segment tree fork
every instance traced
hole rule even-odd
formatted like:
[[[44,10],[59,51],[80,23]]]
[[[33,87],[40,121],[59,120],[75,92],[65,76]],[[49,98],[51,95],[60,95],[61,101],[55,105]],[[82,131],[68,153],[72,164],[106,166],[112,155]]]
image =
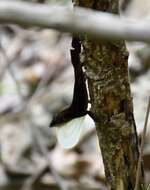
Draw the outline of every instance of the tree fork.
[[[111,190],[134,190],[135,184],[136,173],[139,155],[138,145],[138,141],[135,123],[133,113],[133,106],[131,94],[128,74],[127,53],[123,42],[119,41],[115,42],[101,42],[90,40],[86,35],[81,37],[81,40],[83,48],[82,55],[81,55],[83,64],[85,68],[85,73],[88,81],[88,85],[91,102],[91,111],[93,116],[96,124],[96,128],[103,159],[105,170],[106,178]],[[118,0],[74,0],[75,6],[85,7],[108,12],[113,13],[118,13]],[[141,175],[140,183],[141,185],[143,178]],[[84,22],[88,22],[88,19]]]

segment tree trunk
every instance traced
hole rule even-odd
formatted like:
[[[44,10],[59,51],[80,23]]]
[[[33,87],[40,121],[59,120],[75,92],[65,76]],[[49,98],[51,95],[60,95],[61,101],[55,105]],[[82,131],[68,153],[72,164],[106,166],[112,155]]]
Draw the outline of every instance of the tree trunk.
[[[81,60],[85,68],[85,72],[88,82],[88,86],[91,102],[91,111],[95,121],[98,136],[104,163],[105,171],[106,178],[111,190],[133,190],[135,185],[136,172],[139,154],[138,147],[138,142],[135,124],[133,114],[133,107],[129,81],[128,75],[127,54],[125,47],[123,42],[102,42],[94,41],[90,39],[85,35],[80,38],[83,46],[82,58]],[[75,0],[75,5],[113,13],[117,13],[118,9],[118,0]],[[141,178],[140,184],[142,181],[142,176]],[[88,22],[88,19],[84,22]]]

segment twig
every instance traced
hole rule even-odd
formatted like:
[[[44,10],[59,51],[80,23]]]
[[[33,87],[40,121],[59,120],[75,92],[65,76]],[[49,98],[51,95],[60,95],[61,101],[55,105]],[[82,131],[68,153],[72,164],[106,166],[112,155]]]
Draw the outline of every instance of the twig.
[[[0,75],[0,78],[3,77],[4,72],[5,74],[6,69],[8,69],[10,74],[12,78],[16,84],[16,85],[18,92],[19,95],[22,101],[22,105],[20,106],[19,107],[19,112],[15,113],[8,113],[2,116],[2,118],[0,115],[0,122],[2,123],[9,120],[9,121],[14,119],[15,118],[23,117],[27,116],[27,110],[29,109],[33,102],[39,100],[41,96],[45,93],[46,89],[45,87],[48,82],[49,84],[53,82],[57,76],[56,77],[56,73],[59,74],[57,73],[61,74],[66,68],[68,64],[66,64],[58,70],[54,70],[52,74],[51,71],[51,66],[49,66],[42,78],[37,86],[36,90],[35,91],[32,95],[29,100],[25,101],[24,96],[22,93],[20,85],[20,83],[17,78],[16,78],[14,73],[10,66],[12,66],[12,63],[15,61],[16,57],[17,56],[15,56],[10,59],[7,55],[3,48],[1,49],[5,60],[5,69],[3,69]]]
[[[54,81],[57,76],[57,75],[59,72],[59,75],[66,69],[67,65],[67,64],[65,65],[61,68],[59,69],[58,73],[55,71],[53,73],[49,73],[51,72],[51,66],[49,66],[42,78],[39,83],[35,91],[32,96],[31,96],[29,101],[28,102],[27,108],[28,107],[36,100],[41,97],[41,94],[44,93],[44,88],[48,82],[48,80],[50,85],[53,81]]]
[[[9,67],[11,63],[13,60],[9,60],[4,49],[2,49],[4,48],[0,46],[0,50],[3,56],[5,63],[3,67],[2,69],[1,67],[0,74],[0,79],[1,81],[6,71]]]
[[[17,89],[20,96],[23,98],[23,95],[20,89],[20,87],[19,82],[15,76],[15,75],[11,67],[13,63],[17,59],[19,50],[19,47],[15,53],[15,55],[8,57],[7,53],[6,52],[3,48],[2,46],[1,49],[0,49],[3,55],[4,60],[5,62],[5,66],[3,68],[0,73],[0,80],[2,79],[4,74],[5,74],[6,70],[8,70],[12,78],[16,84]]]
[[[50,171],[53,175],[57,183],[61,189],[62,190],[69,190],[64,182],[63,183],[61,177],[59,176],[53,167],[50,162],[50,159],[48,155],[48,151],[47,149],[42,142],[41,138],[39,137],[42,135],[38,134],[38,130],[35,126],[35,129],[31,128],[34,126],[31,120],[29,115],[29,120],[30,124],[29,124],[33,137],[36,141],[39,147],[47,162],[48,167]],[[24,106],[23,105],[23,110],[27,112],[29,111],[30,113],[30,104],[37,98],[39,93],[41,89],[41,88],[45,87],[46,83],[50,80],[52,82],[54,80],[55,76],[55,72],[51,75],[53,76],[49,76],[50,68],[49,66],[49,68],[45,74],[39,83],[39,84],[36,89],[34,94],[33,94],[28,102],[25,101],[23,95],[19,89],[20,89],[20,84],[16,77],[14,77],[14,75],[13,70],[9,70],[12,77],[16,84],[18,89],[18,93],[23,102]],[[29,187],[32,183],[33,182],[35,181],[38,176],[34,176],[34,178],[32,180],[28,181],[26,185],[23,188]],[[6,52],[3,52],[5,56],[5,61],[10,64],[10,61],[5,53]],[[60,72],[61,72],[65,69],[61,69]],[[66,68],[65,66],[64,68]],[[26,116],[25,114],[24,116]],[[23,124],[25,124],[24,122]]]
[[[18,80],[14,75],[13,70],[12,71],[9,67],[11,63],[11,61],[8,57],[5,51],[4,50],[2,51],[5,59],[6,64],[13,79],[16,84],[16,85],[18,89],[18,93],[23,102],[23,109],[26,113],[28,111],[30,112],[29,108],[31,103],[38,97],[39,93],[41,90],[41,88],[45,87],[46,83],[50,80],[51,82],[54,80],[55,76],[55,71],[52,75],[49,75],[50,70],[50,66],[49,68],[43,76],[43,77],[39,83],[35,92],[32,96],[28,102],[25,101],[23,95],[20,90],[20,84]],[[29,124],[32,134],[39,146],[41,150],[41,151],[45,158],[47,162],[48,167],[50,171],[53,175],[57,183],[61,189],[62,190],[66,190],[68,189],[64,182],[62,182],[62,180],[60,176],[57,173],[53,167],[50,162],[50,159],[48,155],[48,151],[47,149],[42,142],[40,138],[40,136],[42,135],[38,134],[38,130],[37,128],[33,129],[32,126],[33,126],[31,123],[30,116],[29,119],[30,124]],[[26,189],[27,187],[31,187],[34,182],[39,176],[40,175],[44,168],[38,172],[39,174],[39,175],[35,175],[31,180],[27,181],[23,187],[23,189]],[[61,72],[65,69],[61,69],[60,72]],[[23,125],[28,123],[26,123],[22,122]],[[24,114],[21,116],[27,116],[26,114],[24,115]]]
[[[138,161],[138,165],[136,175],[136,177],[135,190],[138,190],[140,178],[141,172],[141,163],[143,155],[144,144],[145,140],[146,133],[148,122],[149,115],[150,111],[150,97],[149,97],[147,109],[146,114],[144,126],[144,128],[141,140],[141,144],[140,153]]]
[[[44,87],[44,83],[45,85],[49,80],[51,84],[54,80],[56,76],[56,75],[57,74],[53,75],[48,79],[48,81],[43,83],[42,81],[38,83],[40,84],[38,85],[36,90],[35,91],[35,92],[26,103],[25,99],[24,102],[20,109],[16,109],[20,111],[18,111],[14,113],[8,113],[4,115],[0,116],[0,122],[1,124],[6,122],[14,120],[15,118],[19,118],[26,117],[28,114],[27,110],[32,106],[32,103],[38,100],[42,101],[42,96],[47,93],[47,91],[50,89],[45,88],[42,90],[40,89]],[[64,70],[65,68],[65,66],[63,70],[62,68],[59,72],[60,75]],[[22,99],[23,101],[23,97],[19,97]],[[17,94],[21,95],[20,93]],[[20,86],[19,82],[18,83]],[[43,80],[42,78],[41,80]]]
[[[36,170],[34,174],[28,179],[27,179],[23,185],[24,186],[20,189],[23,190],[31,190],[33,185],[42,177],[40,176],[44,176],[42,175],[47,171],[48,167],[46,163],[45,165],[41,167],[41,168]]]
[[[49,154],[46,146],[43,142],[41,138],[41,135],[38,130],[36,126],[35,126],[33,130],[33,128],[34,124],[33,123],[31,128],[32,130],[33,139],[34,138],[37,144],[40,149],[40,150],[44,157],[48,165],[49,170],[52,174],[55,180],[59,186],[61,190],[69,190],[68,187],[61,177],[61,176],[58,175],[53,166],[51,163],[52,163],[51,158],[50,159]],[[31,121],[29,117],[30,123]]]
[[[6,63],[5,64],[3,67],[3,68],[0,69],[0,82],[2,80],[4,75],[6,71],[9,66],[10,62],[8,62]],[[2,51],[2,48],[1,49]]]

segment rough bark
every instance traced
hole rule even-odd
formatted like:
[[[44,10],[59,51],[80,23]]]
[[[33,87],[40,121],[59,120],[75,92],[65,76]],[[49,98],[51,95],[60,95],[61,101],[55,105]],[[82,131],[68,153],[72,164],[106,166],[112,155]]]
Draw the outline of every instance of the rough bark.
[[[135,185],[136,172],[139,154],[138,147],[138,143],[135,123],[134,121],[132,100],[128,75],[127,54],[123,42],[103,42],[93,41],[89,39],[86,35],[84,36],[82,35],[81,39],[83,47],[82,58],[83,65],[85,66],[85,71],[88,82],[88,85],[91,102],[91,111],[95,121],[96,125],[97,133],[102,153],[105,170],[105,175],[111,190],[133,190]],[[86,7],[99,10],[117,13],[118,7],[118,0],[75,0],[75,5]],[[84,22],[88,22],[88,19]],[[142,176],[141,181],[142,183]]]

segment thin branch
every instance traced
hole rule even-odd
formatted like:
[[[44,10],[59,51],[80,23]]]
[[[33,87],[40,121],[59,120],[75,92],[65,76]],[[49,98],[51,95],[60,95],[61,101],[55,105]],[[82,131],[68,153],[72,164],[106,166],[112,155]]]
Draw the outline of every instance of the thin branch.
[[[10,75],[11,75],[12,78],[16,85],[18,93],[21,99],[24,100],[24,98],[20,88],[20,84],[16,76],[15,75],[15,74],[11,67],[13,62],[15,61],[17,55],[16,55],[13,57],[8,57],[7,53],[6,52],[2,47],[1,50],[1,51],[5,60],[5,67],[2,74],[0,76],[0,80],[1,78],[6,73],[3,73],[7,71],[5,70],[8,70]]]
[[[12,1],[0,0],[0,23],[10,23],[28,26],[35,26],[55,29],[64,32],[87,34],[95,38],[111,40],[121,40],[123,39],[137,41],[145,41],[150,42],[150,23],[148,22],[139,20],[136,22],[126,19],[120,18],[119,16],[111,14],[98,11],[88,10],[90,9],[77,8],[73,9],[69,7],[63,6],[51,6],[39,4],[15,1],[11,2]]]
[[[35,127],[34,126],[30,117],[29,114],[28,117],[28,122],[24,121],[22,121],[22,125],[29,125],[30,129],[34,139],[35,139],[46,161],[47,166],[52,174],[55,180],[59,186],[61,190],[68,190],[68,188],[65,182],[63,182],[62,178],[57,173],[53,167],[51,163],[47,147],[43,144],[41,137],[41,135],[38,131],[37,127]],[[55,72],[51,75],[53,76],[49,75],[51,68],[49,67],[43,76],[43,77],[39,83],[39,84],[36,89],[35,92],[28,101],[25,101],[23,95],[20,90],[20,84],[18,80],[14,75],[13,71],[9,66],[8,68],[10,73],[18,89],[18,94],[22,100],[23,104],[22,112],[29,112],[30,114],[30,107],[31,103],[37,98],[40,92],[41,88],[44,88],[46,84],[50,79],[51,83],[55,78],[56,72]],[[24,185],[22,190],[26,190],[27,188],[31,187],[33,183],[34,183],[41,173],[42,172],[39,172],[44,170],[41,168],[37,175],[32,176],[32,177],[30,180],[26,181],[25,185]],[[5,51],[3,51],[3,54],[5,58],[6,65],[9,65],[10,67],[11,60],[10,61]],[[64,68],[60,68],[59,72],[61,73],[66,67],[62,67]],[[24,117],[27,115],[23,115]],[[34,128],[33,130],[33,126]]]
[[[5,74],[5,73],[9,66],[10,62],[5,63],[7,62],[5,62],[4,66],[0,69],[0,82],[2,80]]]
[[[24,183],[22,188],[20,189],[23,190],[30,190],[34,189],[32,188],[36,182],[38,182],[41,178],[47,171],[48,167],[46,162],[45,165],[44,165],[41,167],[36,169],[33,175],[29,178],[27,178],[27,179]]]
[[[69,190],[68,186],[64,180],[62,178],[56,171],[52,164],[52,161],[47,148],[45,144],[43,142],[43,138],[42,140],[41,136],[40,132],[39,132],[37,127],[33,125],[31,120],[29,117],[29,121],[31,125],[32,123],[32,127],[30,127],[32,131],[33,138],[34,138],[37,144],[40,149],[40,150],[44,157],[48,166],[48,168],[50,172],[53,176],[56,182],[61,190]]]
[[[145,121],[144,126],[142,137],[141,142],[140,154],[139,157],[137,170],[136,177],[135,190],[138,190],[140,176],[141,174],[141,163],[143,155],[144,143],[147,129],[148,121],[150,110],[150,96],[149,98],[148,104],[147,108]]]

